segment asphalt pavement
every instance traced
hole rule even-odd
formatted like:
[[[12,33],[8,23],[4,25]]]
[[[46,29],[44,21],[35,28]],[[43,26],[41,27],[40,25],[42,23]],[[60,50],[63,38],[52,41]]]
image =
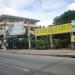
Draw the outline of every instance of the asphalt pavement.
[[[32,55],[26,55],[20,54],[6,53],[0,52],[0,75],[75,75],[75,58],[70,58],[62,57],[58,57],[46,56]]]

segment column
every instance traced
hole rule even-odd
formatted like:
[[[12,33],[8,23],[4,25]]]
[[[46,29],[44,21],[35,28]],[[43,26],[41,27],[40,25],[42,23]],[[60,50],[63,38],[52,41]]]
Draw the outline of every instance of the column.
[[[71,45],[72,49],[75,49],[75,35],[72,31],[71,38]]]
[[[28,22],[28,41],[29,49],[31,49],[31,45],[30,36],[30,27]]]
[[[72,49],[75,49],[75,20],[72,20],[71,25],[72,23],[72,28],[71,39],[71,45]]]
[[[37,37],[35,31],[36,27],[34,30],[35,42],[35,46],[36,48]]]
[[[52,34],[50,34],[50,48],[53,48],[53,41]]]
[[[5,51],[6,49],[6,45],[5,47],[6,39],[5,34],[5,30],[6,20],[3,25],[3,41],[1,41],[2,43],[2,47]]]

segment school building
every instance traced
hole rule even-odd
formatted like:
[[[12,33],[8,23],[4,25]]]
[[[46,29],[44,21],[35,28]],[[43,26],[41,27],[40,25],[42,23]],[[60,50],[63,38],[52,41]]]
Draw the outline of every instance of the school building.
[[[59,48],[70,48],[74,49],[75,47],[75,20],[71,20],[73,21],[70,23],[59,25],[52,25],[48,27],[44,28],[39,28],[41,27],[37,25],[37,22],[39,22],[39,20],[28,18],[14,16],[6,15],[1,15],[0,18],[0,48],[9,49],[33,49],[37,48],[38,49],[40,48],[45,49],[56,48],[54,49]]]
[[[73,21],[70,23],[59,25],[52,25],[46,28],[39,28],[35,30],[36,35],[35,33],[36,36],[36,40],[39,41],[40,39],[48,41],[48,45],[47,43],[48,46],[46,47],[51,48],[70,48],[74,49],[75,47],[75,20],[71,20]],[[43,43],[44,47],[46,44],[44,45]],[[41,43],[41,45],[42,45],[42,44]]]
[[[4,49],[8,48],[6,49],[13,48],[17,49],[18,48],[19,49],[24,48],[29,49],[27,48],[32,49],[30,48],[35,46],[35,32],[34,31],[35,29],[41,27],[37,25],[37,22],[39,22],[39,20],[28,18],[21,17],[8,15],[1,15],[0,18],[0,48],[6,48]]]

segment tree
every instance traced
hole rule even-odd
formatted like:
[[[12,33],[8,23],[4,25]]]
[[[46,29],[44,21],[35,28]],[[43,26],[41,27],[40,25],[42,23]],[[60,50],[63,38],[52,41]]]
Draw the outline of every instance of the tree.
[[[53,21],[53,24],[58,25],[58,24],[71,23],[71,20],[75,20],[75,11],[68,10],[70,11],[65,12],[59,16],[56,16]]]

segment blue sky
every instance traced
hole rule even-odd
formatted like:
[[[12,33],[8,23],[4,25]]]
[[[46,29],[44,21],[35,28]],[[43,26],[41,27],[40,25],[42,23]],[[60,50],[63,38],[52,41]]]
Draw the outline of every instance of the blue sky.
[[[46,26],[52,24],[53,20],[53,18],[59,15],[68,10],[75,10],[75,0],[0,0],[0,15],[5,14],[19,16],[30,18],[32,18],[40,20],[40,22],[38,24],[42,26],[45,25]]]

